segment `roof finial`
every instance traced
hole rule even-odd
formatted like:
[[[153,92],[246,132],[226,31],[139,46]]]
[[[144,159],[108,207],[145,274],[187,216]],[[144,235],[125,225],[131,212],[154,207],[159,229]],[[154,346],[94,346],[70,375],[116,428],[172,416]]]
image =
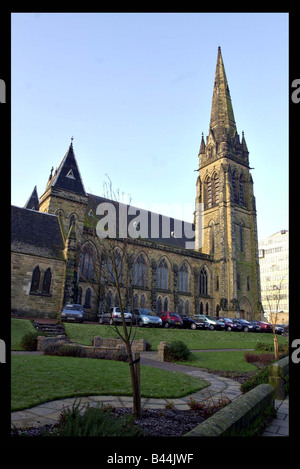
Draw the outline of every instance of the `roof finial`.
[[[72,135],[71,140],[71,146],[73,146],[73,141],[74,137]]]

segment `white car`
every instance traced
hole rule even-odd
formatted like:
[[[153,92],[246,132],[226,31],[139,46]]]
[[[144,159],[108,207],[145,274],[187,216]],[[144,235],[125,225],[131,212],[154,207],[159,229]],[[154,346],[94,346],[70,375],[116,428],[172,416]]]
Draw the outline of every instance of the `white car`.
[[[111,307],[108,312],[102,312],[98,314],[99,318],[99,323],[102,324],[107,323],[111,325],[116,324],[121,324],[122,320],[121,311],[119,307]],[[125,322],[130,324],[131,322],[131,313],[126,310],[124,310],[124,314]]]

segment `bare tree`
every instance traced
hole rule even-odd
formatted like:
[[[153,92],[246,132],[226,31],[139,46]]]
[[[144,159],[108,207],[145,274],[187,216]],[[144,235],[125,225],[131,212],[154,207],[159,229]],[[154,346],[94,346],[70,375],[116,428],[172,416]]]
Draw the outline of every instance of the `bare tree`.
[[[78,274],[93,290],[96,295],[97,303],[102,310],[110,311],[110,304],[107,293],[111,290],[117,298],[118,307],[120,309],[121,321],[120,327],[116,322],[113,315],[111,313],[111,323],[119,338],[124,342],[129,364],[131,381],[133,396],[133,410],[136,418],[140,418],[141,406],[140,383],[140,358],[137,352],[133,358],[132,346],[136,331],[132,319],[127,325],[125,317],[127,310],[131,310],[133,314],[134,305],[133,286],[134,288],[133,267],[133,242],[126,237],[119,237],[119,219],[117,216],[110,221],[116,224],[110,232],[109,223],[103,224],[103,230],[97,230],[97,226],[99,219],[95,213],[91,213],[89,220],[88,227],[83,235],[83,240],[77,254],[78,258],[77,264]],[[119,196],[119,192],[114,193],[112,189],[112,185],[109,178],[109,184],[105,183],[104,188],[105,195],[104,200],[112,210],[119,205],[115,201]],[[82,249],[92,241],[97,248],[94,252],[95,261],[91,261],[92,267],[90,270],[89,262],[85,263]],[[105,218],[108,214],[104,203],[103,218]]]
[[[282,298],[283,282],[286,276],[284,276],[278,281],[280,282],[275,284],[271,280],[270,283],[266,288],[266,292],[264,296],[268,306],[268,310],[270,311],[269,320],[272,326],[274,339],[274,356],[277,361],[279,357],[278,345],[278,341],[276,332],[275,327],[277,323],[278,319],[280,302],[281,302]]]

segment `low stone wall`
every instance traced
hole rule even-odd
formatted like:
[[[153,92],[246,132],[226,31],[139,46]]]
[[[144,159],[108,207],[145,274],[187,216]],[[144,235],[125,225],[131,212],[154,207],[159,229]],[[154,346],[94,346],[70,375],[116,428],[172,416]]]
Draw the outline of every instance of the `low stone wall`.
[[[93,340],[92,346],[85,346],[81,345],[83,348],[88,349],[88,353],[91,355],[95,355],[98,349],[107,350],[120,350],[125,349],[125,343],[121,339],[115,338],[103,338],[99,336],[95,336]],[[48,345],[55,344],[59,344],[72,343],[65,335],[59,335],[54,337],[37,336],[37,351],[43,351]],[[143,339],[138,340],[134,340],[131,348],[133,352],[139,352],[146,351],[147,341]]]
[[[124,348],[125,350],[125,344],[122,339],[116,338],[104,338],[99,336],[95,336],[93,340],[93,342],[92,346],[95,347],[99,347],[105,349],[105,348],[112,349],[120,349]],[[131,347],[132,351],[137,352],[139,352],[146,351],[147,341],[143,339],[138,339],[140,340],[134,340]]]
[[[289,378],[289,357],[287,356],[270,366],[269,379],[269,384],[272,385],[275,391],[275,397],[278,399],[284,399],[288,392],[287,390]]]
[[[257,418],[261,416],[263,412],[271,406],[274,406],[274,388],[268,384],[261,384],[245,394],[235,399],[235,400],[186,434],[184,436],[200,437],[223,436],[238,436],[239,432],[246,429],[250,425],[254,423]]]

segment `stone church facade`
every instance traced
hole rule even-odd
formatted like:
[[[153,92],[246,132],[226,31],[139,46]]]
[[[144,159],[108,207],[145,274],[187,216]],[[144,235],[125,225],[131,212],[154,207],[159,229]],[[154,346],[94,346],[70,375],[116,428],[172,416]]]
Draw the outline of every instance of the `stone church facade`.
[[[126,269],[132,272],[132,293],[134,305],[149,308],[155,311],[177,311],[189,314],[200,313],[213,316],[243,317],[251,320],[260,315],[260,290],[255,200],[249,164],[249,155],[244,135],[240,138],[237,130],[220,47],[218,53],[209,129],[209,133],[205,142],[203,134],[199,152],[199,168],[196,186],[194,225],[157,214],[147,213],[147,225],[152,235],[128,238],[126,244],[129,255]],[[35,187],[24,208],[12,206],[11,255],[11,271],[12,275],[11,308],[13,315],[25,317],[49,317],[58,318],[65,303],[81,303],[84,307],[87,320],[96,320],[98,311],[118,304],[116,286],[105,282],[101,276],[104,240],[97,235],[97,225],[100,219],[98,207],[108,202],[114,206],[117,214],[125,212],[129,223],[134,222],[137,212],[130,212],[127,205],[85,192],[72,142],[55,173],[52,169],[44,192],[39,198]],[[116,249],[122,250],[124,241],[121,236],[115,242]],[[184,227],[194,234],[194,238],[186,238]],[[173,236],[179,226],[182,236]],[[186,248],[191,241],[194,248]]]

